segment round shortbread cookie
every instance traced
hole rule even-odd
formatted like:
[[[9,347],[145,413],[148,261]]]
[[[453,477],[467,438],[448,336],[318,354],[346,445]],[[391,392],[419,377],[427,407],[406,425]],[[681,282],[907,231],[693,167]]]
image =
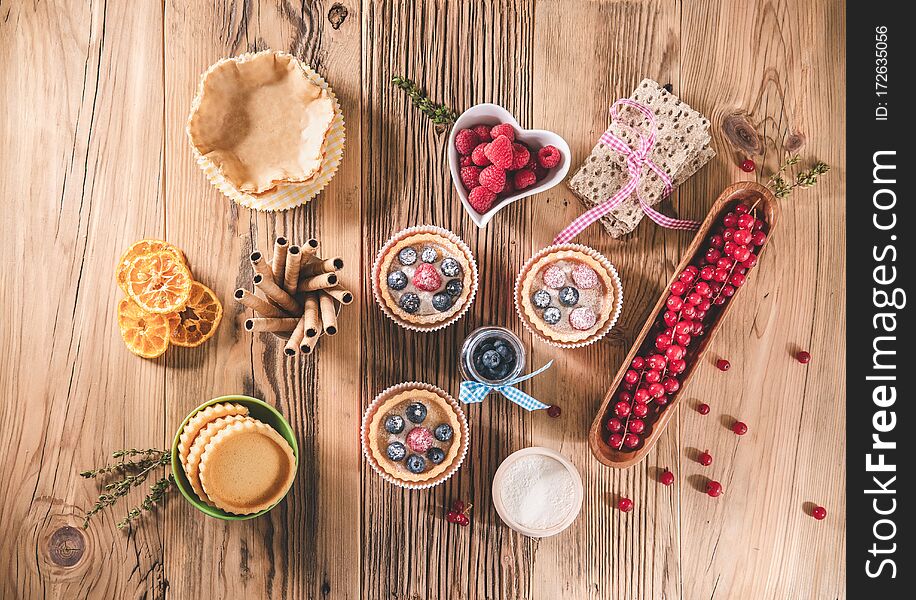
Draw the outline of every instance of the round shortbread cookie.
[[[253,418],[241,415],[233,415],[219,418],[206,425],[196,437],[188,453],[187,462],[185,466],[185,472],[194,491],[200,499],[212,506],[214,505],[207,496],[201,484],[199,473],[199,469],[201,457],[205,450],[206,446],[216,434],[233,424],[242,421],[255,421]]]
[[[246,416],[249,412],[248,408],[240,404],[228,403],[221,403],[209,406],[198,412],[190,418],[181,433],[178,446],[179,457],[183,467],[187,467],[187,458],[191,447],[200,431],[210,423],[222,417],[237,415]]]
[[[293,483],[296,471],[296,460],[292,449],[287,441],[269,425],[250,419],[233,423],[221,430],[207,443],[199,464],[199,477],[205,493],[211,502],[219,508],[230,513],[242,515],[255,513],[269,508],[283,498]]]

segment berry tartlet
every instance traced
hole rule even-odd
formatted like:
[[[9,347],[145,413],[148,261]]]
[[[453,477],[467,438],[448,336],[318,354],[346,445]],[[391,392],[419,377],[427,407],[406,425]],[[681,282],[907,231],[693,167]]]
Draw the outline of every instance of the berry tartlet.
[[[409,382],[388,388],[377,396],[364,415],[361,434],[365,457],[374,470],[387,481],[406,488],[417,489],[432,487],[446,480],[461,466],[468,448],[469,434],[466,419],[458,403],[441,389],[425,383]]]
[[[515,288],[516,309],[523,323],[541,339],[559,347],[578,347],[590,344],[601,338],[612,328],[618,317],[622,306],[622,287],[616,270],[606,258],[591,248],[574,244],[563,244],[546,248],[531,258],[518,275]]]
[[[379,305],[385,314],[405,328],[421,331],[431,331],[447,326],[461,317],[473,301],[477,287],[477,266],[470,249],[454,234],[444,229],[430,226],[422,226],[403,230],[392,237],[379,252],[373,268],[373,291]]]

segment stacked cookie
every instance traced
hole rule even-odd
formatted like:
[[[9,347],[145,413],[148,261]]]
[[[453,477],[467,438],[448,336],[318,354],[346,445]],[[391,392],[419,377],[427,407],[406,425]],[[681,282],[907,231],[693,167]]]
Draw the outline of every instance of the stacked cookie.
[[[250,416],[247,406],[236,403],[218,403],[206,407],[189,417],[180,435],[177,449],[182,467],[193,491],[203,502],[231,514],[244,515],[260,512],[271,507],[284,497],[291,486],[296,473],[296,460],[293,450],[285,439],[269,425]]]
[[[716,154],[710,146],[709,120],[650,79],[644,79],[629,98],[645,107],[654,114],[656,139],[654,147],[647,157],[667,174],[675,188],[695,173]],[[568,182],[569,187],[589,209],[608,200],[630,180],[625,155],[600,141]],[[599,220],[613,238],[618,238],[634,230],[645,215],[637,198],[642,197],[650,206],[662,201],[665,185],[659,176],[645,167],[638,191]],[[624,109],[608,130],[634,150],[640,146],[637,131],[646,134],[652,133],[651,124],[636,110]]]

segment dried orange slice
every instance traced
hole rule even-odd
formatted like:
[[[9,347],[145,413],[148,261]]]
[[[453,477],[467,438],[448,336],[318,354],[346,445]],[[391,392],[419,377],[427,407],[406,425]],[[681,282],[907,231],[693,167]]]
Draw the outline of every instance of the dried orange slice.
[[[121,257],[116,269],[116,280],[119,286],[126,293],[128,293],[127,282],[127,276],[131,263],[139,256],[165,250],[173,253],[186,268],[187,262],[182,252],[178,248],[173,245],[161,240],[149,239],[145,239],[134,243],[127,250]]]
[[[118,304],[118,325],[123,339],[129,350],[136,355],[146,358],[156,358],[165,352],[169,344],[169,326],[167,317],[162,314],[148,313],[129,298],[124,298]]]
[[[139,256],[133,260],[127,274],[127,290],[130,297],[146,312],[157,313],[167,313],[179,311],[185,306],[190,294],[192,280],[189,270],[169,251],[161,251]]]
[[[189,347],[198,347],[214,335],[222,317],[223,311],[222,305],[211,289],[196,281],[192,281],[190,295],[184,309],[178,312],[178,325],[170,330],[170,342],[178,346]]]

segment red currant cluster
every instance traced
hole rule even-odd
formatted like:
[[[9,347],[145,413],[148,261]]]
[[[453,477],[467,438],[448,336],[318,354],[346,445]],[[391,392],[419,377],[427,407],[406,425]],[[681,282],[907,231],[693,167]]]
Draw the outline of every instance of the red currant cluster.
[[[451,523],[466,527],[470,524],[470,511],[473,505],[469,503],[467,504],[460,500],[453,501],[453,503],[451,508],[446,515],[446,520]]]
[[[681,385],[681,380],[687,368],[688,347],[704,336],[710,324],[714,323],[726,303],[746,281],[747,272],[757,264],[757,253],[766,239],[766,223],[758,217],[757,207],[739,203],[723,217],[720,223],[713,229],[705,247],[671,285],[665,311],[640,349],[625,374],[606,425],[608,432],[607,442],[614,450],[629,451],[637,449],[650,429],[647,421],[660,414]],[[729,367],[720,365],[723,370]]]

